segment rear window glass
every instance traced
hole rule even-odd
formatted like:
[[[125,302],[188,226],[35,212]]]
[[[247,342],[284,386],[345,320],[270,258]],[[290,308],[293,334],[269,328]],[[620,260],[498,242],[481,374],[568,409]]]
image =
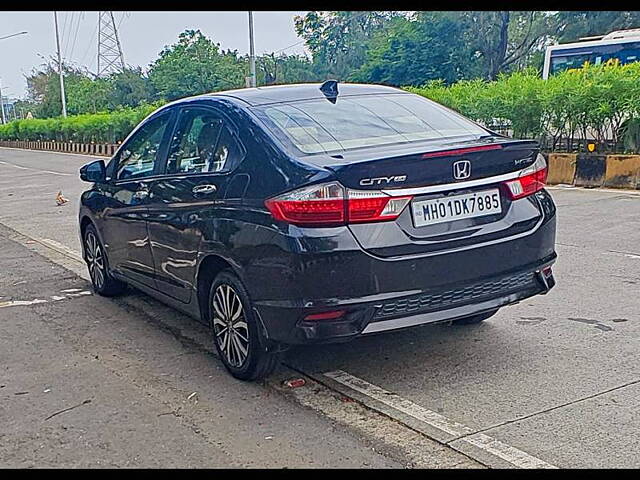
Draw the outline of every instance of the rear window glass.
[[[350,96],[337,99],[335,104],[325,99],[318,99],[260,106],[253,109],[261,117],[276,136],[307,154],[348,150],[361,147],[420,141],[447,137],[487,135],[487,131],[470,121],[420,96],[411,94],[391,94],[387,95]]]

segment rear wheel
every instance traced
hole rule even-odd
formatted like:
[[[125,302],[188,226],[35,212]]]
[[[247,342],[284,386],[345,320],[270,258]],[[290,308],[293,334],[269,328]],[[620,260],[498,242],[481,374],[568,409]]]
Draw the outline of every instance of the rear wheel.
[[[218,353],[227,370],[235,377],[242,380],[258,380],[266,377],[274,371],[280,361],[280,355],[276,352],[269,351],[266,340],[258,323],[245,287],[236,275],[229,270],[225,270],[218,275],[211,286],[209,297],[209,305],[210,323],[215,345]]]
[[[84,235],[84,242],[85,258],[94,291],[103,296],[114,296],[124,291],[126,287],[125,284],[113,278],[108,271],[106,254],[102,244],[93,225],[88,225],[85,230]]]
[[[475,315],[454,320],[452,322],[453,325],[465,325],[478,324],[494,315],[498,310],[498,309],[490,311]]]

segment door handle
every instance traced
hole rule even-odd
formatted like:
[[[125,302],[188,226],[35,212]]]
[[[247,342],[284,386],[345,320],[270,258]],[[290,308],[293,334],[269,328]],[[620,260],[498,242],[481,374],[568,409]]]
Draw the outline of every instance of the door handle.
[[[194,194],[210,194],[216,192],[217,188],[215,185],[210,184],[207,184],[203,185],[198,185],[193,187],[192,192]]]

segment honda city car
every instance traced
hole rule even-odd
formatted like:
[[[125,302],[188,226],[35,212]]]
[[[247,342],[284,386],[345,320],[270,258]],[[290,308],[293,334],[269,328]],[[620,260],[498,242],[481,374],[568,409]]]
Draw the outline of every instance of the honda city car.
[[[232,375],[247,381],[269,376],[289,345],[351,340],[366,335],[433,323],[474,324],[490,317],[503,307],[549,291],[554,285],[556,207],[544,188],[548,166],[535,141],[513,139],[496,133],[422,96],[391,87],[330,82],[241,89],[184,98],[157,109],[133,130],[106,164],[102,159],[82,167],[80,177],[93,185],[82,194],[78,219],[83,251],[95,292],[105,296],[116,295],[130,284],[208,325],[221,360]]]

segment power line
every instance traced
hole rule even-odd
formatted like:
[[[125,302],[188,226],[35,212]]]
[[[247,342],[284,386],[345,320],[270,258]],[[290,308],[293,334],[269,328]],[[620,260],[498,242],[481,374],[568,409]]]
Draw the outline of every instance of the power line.
[[[87,41],[87,47],[80,60],[79,63],[81,66],[86,57],[92,44],[93,43],[89,41],[88,43]],[[95,38],[95,36],[98,26],[94,24],[94,28],[92,33],[89,38]]]
[[[73,23],[75,15],[75,12],[71,12],[71,19],[69,23],[69,31],[67,35],[64,43],[63,54],[63,58],[67,58],[66,54],[68,50],[69,43],[71,36],[71,32],[73,29]],[[63,33],[63,39],[64,37],[64,31]],[[67,13],[66,17],[67,15],[68,17],[68,11]]]
[[[73,57],[73,53],[74,51],[78,33],[80,24],[81,21],[84,16],[84,12],[81,12],[80,16],[79,14],[77,20],[76,28],[70,54],[69,57],[69,61],[71,61]]]

